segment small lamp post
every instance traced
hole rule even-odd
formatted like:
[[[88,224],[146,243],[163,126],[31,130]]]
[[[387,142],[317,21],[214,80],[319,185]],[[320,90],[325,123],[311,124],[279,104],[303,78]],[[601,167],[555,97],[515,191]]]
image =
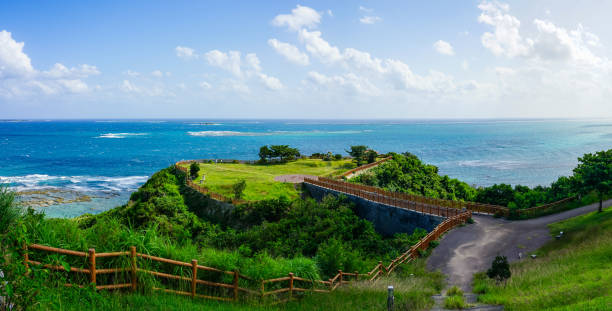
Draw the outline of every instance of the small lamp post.
[[[392,311],[394,308],[394,287],[392,286],[388,286],[388,292],[387,307],[387,311]]]

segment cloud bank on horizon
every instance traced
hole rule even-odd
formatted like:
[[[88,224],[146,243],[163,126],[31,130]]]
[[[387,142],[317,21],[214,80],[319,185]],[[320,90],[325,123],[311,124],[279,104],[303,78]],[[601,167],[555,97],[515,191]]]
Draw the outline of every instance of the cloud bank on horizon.
[[[157,45],[164,53],[131,66],[122,61],[122,54],[93,54],[86,63],[68,61],[58,52],[58,60],[37,61],[28,51],[28,45],[21,36],[35,38],[42,33],[12,32],[10,23],[0,23],[0,118],[122,117],[295,118],[421,118],[612,117],[612,63],[607,56],[610,52],[607,41],[592,31],[592,25],[577,23],[570,27],[566,21],[553,19],[554,7],[547,8],[537,17],[538,10],[520,7],[517,14],[509,4],[496,1],[483,1],[465,11],[475,13],[466,20],[457,20],[465,30],[445,26],[407,25],[387,8],[373,8],[357,5],[353,8],[310,7],[298,4],[287,10],[269,8],[261,14],[276,10],[268,19],[249,20],[248,24],[257,25],[257,40],[240,35],[240,31],[214,32],[213,37],[202,37],[196,32],[181,35],[174,45]],[[420,27],[421,35],[402,27]],[[85,53],[74,58],[85,59],[89,54]]]

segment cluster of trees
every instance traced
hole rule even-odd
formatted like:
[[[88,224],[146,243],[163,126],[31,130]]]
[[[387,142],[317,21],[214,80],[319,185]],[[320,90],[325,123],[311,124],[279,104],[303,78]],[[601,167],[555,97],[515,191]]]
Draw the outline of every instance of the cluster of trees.
[[[354,160],[358,166],[362,165],[365,163],[371,163],[375,162],[379,154],[375,151],[368,148],[370,147],[363,145],[350,146],[350,150],[345,150]]]
[[[276,160],[283,162],[294,160],[300,157],[300,153],[297,148],[293,148],[288,145],[272,145],[270,146],[266,145],[259,148],[261,149],[259,151],[260,162],[265,163]]]
[[[357,176],[349,181],[383,188],[390,191],[406,193],[436,198],[455,200],[472,200],[476,194],[476,190],[467,184],[456,179],[449,178],[448,176],[439,176],[437,167],[423,163],[419,158],[412,154],[408,153],[399,154],[391,153],[392,159],[370,170],[366,173]]]
[[[609,150],[586,154],[582,157],[578,158],[579,163],[573,171],[573,175],[568,177],[564,176],[559,178],[549,186],[538,186],[531,188],[521,185],[512,186],[507,184],[496,184],[492,186],[480,188],[475,198],[477,202],[507,206],[511,209],[523,209],[550,203],[574,196],[584,196],[594,192],[597,197],[599,202],[599,210],[601,211],[604,197],[612,192],[612,149]]]
[[[604,197],[612,192],[612,149],[609,150],[586,154],[578,159],[579,163],[573,171],[573,176],[559,178],[549,186],[537,186],[532,188],[521,185],[496,184],[488,187],[475,188],[462,181],[439,175],[437,167],[423,163],[418,157],[409,153],[398,154],[392,153],[392,159],[349,181],[383,188],[390,191],[401,192],[443,199],[473,201],[504,206],[514,209],[523,209],[550,203],[574,196],[583,196],[593,193],[597,196],[601,210]],[[363,157],[366,153],[367,146],[351,146],[350,155]]]
[[[330,161],[335,160],[337,161],[342,159],[344,157],[340,154],[333,154],[332,152],[329,152],[325,153],[314,153],[309,157],[312,159],[321,159],[325,161]]]

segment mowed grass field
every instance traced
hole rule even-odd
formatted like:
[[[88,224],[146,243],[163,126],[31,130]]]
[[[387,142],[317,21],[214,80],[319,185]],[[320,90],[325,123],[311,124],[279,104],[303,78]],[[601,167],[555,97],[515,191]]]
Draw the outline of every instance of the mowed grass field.
[[[506,284],[497,285],[481,276],[475,278],[474,292],[485,292],[480,297],[481,301],[494,304],[503,304],[506,310],[612,310],[612,207],[601,213],[592,213],[550,225],[551,234],[557,235],[561,231],[565,232],[563,237],[550,243],[538,251],[536,260],[528,259],[511,265],[512,277]]]
[[[344,159],[336,161],[325,161],[318,159],[299,159],[299,160],[282,164],[270,164],[266,165],[254,164],[226,163],[199,163],[200,167],[199,176],[194,180],[198,185],[204,176],[204,180],[201,184],[212,191],[231,198],[235,196],[231,187],[240,180],[246,180],[246,187],[243,193],[242,199],[249,201],[277,198],[284,195],[290,198],[297,198],[300,192],[290,183],[283,183],[274,181],[275,176],[286,175],[299,174],[319,176],[336,176],[356,166],[350,159]],[[188,168],[189,164],[182,164]]]

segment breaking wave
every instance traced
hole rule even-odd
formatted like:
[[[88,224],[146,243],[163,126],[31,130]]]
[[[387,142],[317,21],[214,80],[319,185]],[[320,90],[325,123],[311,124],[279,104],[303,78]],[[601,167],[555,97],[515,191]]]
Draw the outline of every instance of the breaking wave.
[[[83,192],[119,192],[135,190],[147,180],[149,176],[125,176],[119,177],[97,176],[56,176],[41,174],[31,174],[23,176],[0,176],[0,184],[8,184],[17,191],[41,189],[60,188]]]
[[[144,136],[149,134],[147,133],[104,133],[106,134],[102,134],[95,138],[108,138],[119,139],[134,136]]]

